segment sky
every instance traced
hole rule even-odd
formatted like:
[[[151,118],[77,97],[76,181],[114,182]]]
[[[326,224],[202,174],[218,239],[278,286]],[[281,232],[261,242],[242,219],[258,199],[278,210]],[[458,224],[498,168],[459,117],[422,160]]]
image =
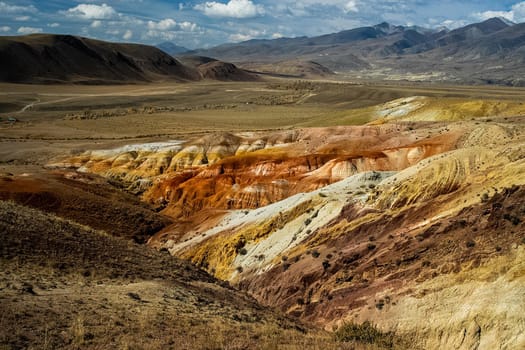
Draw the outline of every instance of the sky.
[[[525,1],[505,0],[329,0],[322,1],[312,0],[211,0],[178,1],[172,0],[26,0],[0,0],[0,35],[19,35],[35,33],[45,33],[70,34],[117,42],[134,42],[154,45],[166,41],[192,49],[209,47],[229,42],[238,42],[253,39],[268,39],[284,37],[315,36],[363,26],[377,24],[385,21],[397,25],[417,25],[430,28],[446,27],[450,29],[498,16],[514,22],[525,22]]]

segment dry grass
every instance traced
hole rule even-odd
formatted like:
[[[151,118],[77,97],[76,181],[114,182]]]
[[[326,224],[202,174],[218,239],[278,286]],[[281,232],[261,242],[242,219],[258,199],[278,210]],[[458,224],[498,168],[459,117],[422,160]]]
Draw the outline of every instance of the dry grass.
[[[0,202],[0,229],[3,234],[0,249],[0,349],[164,349],[364,349],[369,347],[335,341],[328,333],[299,324],[288,318],[258,305],[250,298],[217,281],[205,273],[168,255],[117,239],[38,211],[7,202]]]

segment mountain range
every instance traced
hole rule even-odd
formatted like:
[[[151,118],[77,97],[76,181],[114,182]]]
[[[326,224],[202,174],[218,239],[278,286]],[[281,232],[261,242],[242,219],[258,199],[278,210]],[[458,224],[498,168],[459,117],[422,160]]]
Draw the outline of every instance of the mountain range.
[[[426,81],[471,84],[494,84],[520,86],[524,85],[525,23],[515,24],[500,18],[492,18],[485,21],[468,25],[451,31],[444,29],[433,30],[415,26],[396,26],[385,22],[377,25],[352,29],[316,37],[281,38],[270,40],[251,40],[234,44],[224,44],[213,48],[190,51],[167,41],[155,47],[135,44],[112,43],[68,35],[37,34],[12,37],[0,37],[0,63],[4,68],[0,74],[0,81],[12,82],[39,83],[71,82],[92,84],[166,80],[185,81],[195,81],[205,79],[232,81],[250,81],[258,78],[252,72],[258,72],[304,78],[332,76],[334,72],[349,79]],[[181,54],[193,61],[205,60],[199,66],[182,64],[179,60]]]
[[[469,83],[493,83],[509,85],[523,85],[523,53],[525,49],[525,24],[515,24],[500,18],[492,18],[485,21],[468,25],[451,31],[444,29],[434,30],[411,26],[397,26],[386,23],[347,30],[336,33],[313,37],[282,38],[270,40],[251,40],[235,44],[225,44],[209,49],[194,50],[194,54],[209,56],[228,61],[257,70],[257,64],[264,65],[292,60],[313,61],[331,70],[356,78],[370,78],[404,80],[424,80]]]

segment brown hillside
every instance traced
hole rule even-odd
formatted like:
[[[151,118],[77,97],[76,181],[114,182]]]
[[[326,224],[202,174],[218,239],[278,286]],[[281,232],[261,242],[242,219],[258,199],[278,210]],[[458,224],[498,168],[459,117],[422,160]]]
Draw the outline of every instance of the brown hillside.
[[[169,55],[154,47],[144,45],[113,43],[68,35],[33,34],[33,35],[10,37],[0,37],[0,64],[3,68],[0,72],[0,81],[23,83],[46,83],[69,82],[90,84],[111,83],[123,83],[162,80],[189,81],[199,80],[199,73],[195,70],[185,66]]]

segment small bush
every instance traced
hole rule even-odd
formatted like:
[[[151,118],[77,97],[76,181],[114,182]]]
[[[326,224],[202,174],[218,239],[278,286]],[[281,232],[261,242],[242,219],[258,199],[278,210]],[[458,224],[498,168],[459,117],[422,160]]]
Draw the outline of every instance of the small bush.
[[[370,250],[370,251],[375,249],[376,247],[376,245],[372,243],[370,243],[367,245],[367,249]]]
[[[472,248],[477,244],[474,241],[470,240],[466,242],[466,247],[468,248]]]
[[[350,342],[354,341],[388,347],[393,347],[393,334],[389,332],[387,333],[382,332],[369,322],[365,321],[363,324],[345,323],[334,332],[334,340],[341,342]]]
[[[311,251],[313,252],[311,253],[314,258],[318,258],[320,255],[320,254],[317,250],[313,250],[315,251]]]
[[[243,248],[240,249],[239,252],[240,255],[246,255],[247,253],[247,249],[243,247]]]

